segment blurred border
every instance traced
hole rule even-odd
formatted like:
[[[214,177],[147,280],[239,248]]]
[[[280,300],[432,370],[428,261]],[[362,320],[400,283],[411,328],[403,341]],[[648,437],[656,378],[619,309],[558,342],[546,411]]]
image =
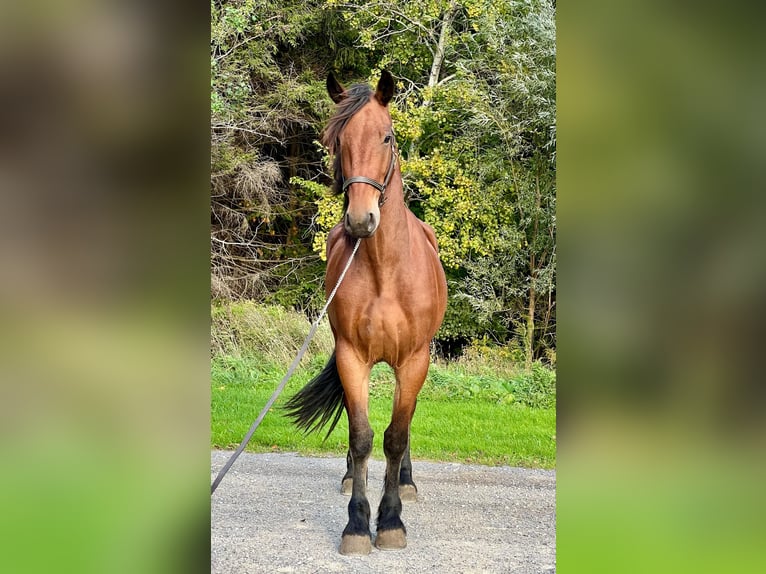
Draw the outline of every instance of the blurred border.
[[[755,572],[762,563],[764,496],[764,388],[759,365],[763,344],[766,225],[763,221],[766,122],[761,10],[743,3],[585,2],[558,5],[558,106],[559,340],[558,567],[561,572]]]
[[[1,387],[0,394],[0,570],[7,572],[205,572],[209,565],[209,5],[184,3],[81,0],[71,2],[4,3],[0,16],[0,261]]]

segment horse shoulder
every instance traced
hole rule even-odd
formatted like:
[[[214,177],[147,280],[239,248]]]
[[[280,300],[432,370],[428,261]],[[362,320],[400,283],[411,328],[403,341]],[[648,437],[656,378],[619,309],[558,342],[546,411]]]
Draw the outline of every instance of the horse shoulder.
[[[435,233],[432,227],[428,224],[419,219],[416,218],[422,229],[428,242],[429,242],[436,252],[438,254],[439,251],[438,244]]]

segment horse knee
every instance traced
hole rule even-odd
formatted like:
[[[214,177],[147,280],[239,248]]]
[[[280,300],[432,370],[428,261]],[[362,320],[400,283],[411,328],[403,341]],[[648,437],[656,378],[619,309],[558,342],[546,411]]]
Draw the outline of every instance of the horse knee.
[[[368,423],[364,425],[352,425],[350,428],[349,439],[349,451],[353,459],[367,458],[371,453],[372,449],[374,433]]]
[[[405,450],[408,442],[408,434],[407,429],[398,429],[392,426],[389,426],[384,433],[384,452],[387,458],[393,459],[397,459],[403,456]]]

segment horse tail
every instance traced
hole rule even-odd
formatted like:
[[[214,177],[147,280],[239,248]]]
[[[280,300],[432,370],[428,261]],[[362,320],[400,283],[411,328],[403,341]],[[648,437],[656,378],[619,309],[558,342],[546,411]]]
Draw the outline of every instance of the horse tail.
[[[295,425],[306,433],[318,431],[330,422],[330,427],[324,440],[327,439],[337,424],[344,409],[344,393],[337,367],[335,351],[334,351],[323,370],[288,401],[284,406],[287,416],[292,419]]]

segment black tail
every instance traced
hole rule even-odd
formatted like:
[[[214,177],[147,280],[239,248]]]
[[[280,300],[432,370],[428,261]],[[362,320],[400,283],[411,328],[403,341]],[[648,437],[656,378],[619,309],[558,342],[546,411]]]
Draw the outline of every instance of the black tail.
[[[336,363],[336,357],[334,351],[328,362],[322,371],[287,402],[284,407],[286,414],[298,427],[306,432],[313,432],[319,430],[331,422],[330,428],[325,438],[326,439],[334,429],[340,418],[344,409],[344,394]]]

